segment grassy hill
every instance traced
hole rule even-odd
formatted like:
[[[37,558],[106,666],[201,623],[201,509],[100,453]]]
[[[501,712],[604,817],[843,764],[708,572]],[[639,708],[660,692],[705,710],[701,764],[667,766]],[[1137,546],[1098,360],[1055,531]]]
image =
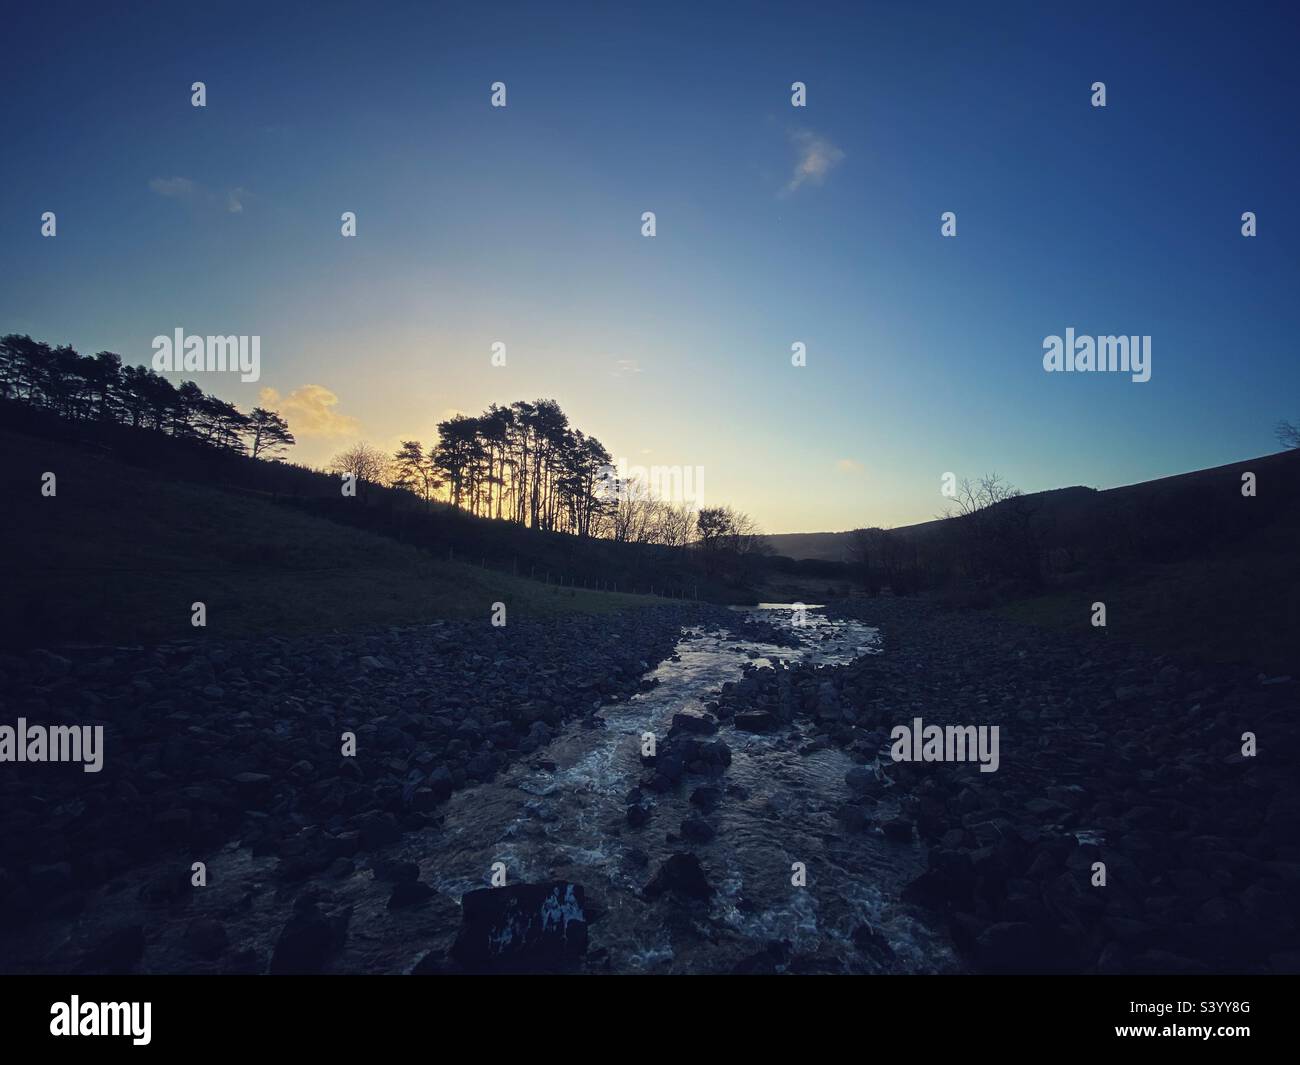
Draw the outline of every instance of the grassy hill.
[[[1289,451],[1105,490],[1077,486],[1027,493],[1022,497],[1033,505],[1042,519],[1062,541],[1085,536],[1089,523],[1102,524],[1109,515],[1122,511],[1145,518],[1163,505],[1216,493],[1216,501],[1226,507],[1240,499],[1241,474],[1251,470],[1259,479],[1260,510],[1275,511],[1277,494],[1291,495],[1300,485],[1300,452]],[[770,534],[766,538],[776,554],[799,560],[849,562],[851,531],[814,533]],[[938,519],[895,528],[897,535],[922,541],[941,532],[942,520]],[[943,500],[937,500],[936,511],[943,511]],[[1205,515],[1196,514],[1194,520],[1200,522]]]
[[[290,462],[256,459],[192,439],[109,421],[69,420],[27,405],[0,400],[0,431],[74,446],[78,451],[111,456],[121,464],[178,482],[204,487],[213,487],[295,507],[305,514],[426,550],[440,559],[462,560],[490,569],[562,585],[715,602],[753,602],[753,588],[732,574],[706,572],[687,552],[658,545],[620,542],[604,538],[584,538],[469,513],[444,502],[423,502],[410,492],[377,484],[362,484],[355,498],[342,498],[338,476]]]
[[[793,533],[789,534],[769,534],[765,538],[776,554],[797,560],[808,560],[842,562],[849,561],[850,532]]]
[[[439,558],[393,539],[328,521],[257,496],[184,481],[125,464],[104,452],[0,430],[0,447],[5,455],[0,484],[7,511],[0,535],[0,575],[6,591],[0,602],[0,642],[7,646],[63,642],[125,643],[192,637],[191,603],[206,604],[208,634],[230,637],[277,633],[341,631],[451,617],[487,617],[494,601],[524,615],[609,611],[659,602],[654,598],[550,585]],[[57,495],[43,498],[40,479],[46,470],[57,475]]]
[[[973,589],[958,582],[935,593],[955,605],[989,608],[1020,619],[1097,638],[1118,637],[1187,659],[1250,664],[1266,671],[1300,673],[1300,468],[1300,452],[1290,451],[1103,491],[1075,487],[1025,495],[1040,540],[1044,569],[1041,589],[995,582]],[[775,549],[811,567],[847,560],[849,532],[769,536]],[[946,522],[932,521],[893,530],[931,564],[942,557]],[[1093,602],[1105,602],[1108,614],[1106,629],[1093,629],[1090,620]],[[1256,496],[1242,495],[1242,477],[1249,472],[1256,476]]]
[[[1275,525],[1233,549],[1168,563],[1150,562],[1115,574],[1066,580],[1043,595],[1015,600],[997,608],[997,613],[1044,627],[1076,633],[1085,638],[1119,638],[1186,661],[1245,664],[1272,673],[1300,675],[1300,552],[1296,549],[1297,529]],[[1105,602],[1108,622],[1104,631],[1091,626],[1091,603]]]

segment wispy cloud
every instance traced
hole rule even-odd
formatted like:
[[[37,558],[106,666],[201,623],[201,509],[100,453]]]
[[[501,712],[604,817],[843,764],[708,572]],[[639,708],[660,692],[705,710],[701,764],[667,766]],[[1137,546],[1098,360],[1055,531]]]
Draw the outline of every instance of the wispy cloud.
[[[190,179],[182,177],[174,177],[170,178],[154,178],[149,181],[149,188],[162,197],[189,201],[194,200],[198,192],[198,187],[195,182]]]
[[[844,152],[825,137],[805,129],[796,129],[789,134],[797,154],[793,175],[784,190],[784,194],[791,194],[807,183],[820,186],[830,170],[844,158]]]
[[[836,466],[838,471],[845,474],[856,475],[861,474],[864,470],[863,464],[855,460],[847,458],[842,458],[837,461]]]
[[[610,376],[617,378],[632,376],[643,372],[636,360],[626,359],[621,359],[616,361],[614,370],[610,371]]]
[[[159,196],[206,208],[223,208],[227,213],[240,214],[244,211],[245,202],[251,198],[249,191],[242,186],[230,189],[223,193],[211,190],[190,178],[177,176],[173,177],[155,177],[149,181],[149,189]]]
[[[259,392],[259,404],[264,407],[277,410],[287,421],[295,437],[341,437],[359,433],[361,426],[358,418],[338,412],[339,396],[323,386],[308,383],[282,397],[275,388],[266,387]]]

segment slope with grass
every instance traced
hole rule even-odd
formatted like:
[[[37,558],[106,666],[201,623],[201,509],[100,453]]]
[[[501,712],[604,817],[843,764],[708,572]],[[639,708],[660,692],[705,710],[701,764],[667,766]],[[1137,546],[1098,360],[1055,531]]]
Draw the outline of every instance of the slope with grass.
[[[71,642],[120,643],[161,641],[192,636],[191,607],[198,601],[206,606],[208,635],[224,637],[356,630],[440,618],[487,617],[495,601],[524,616],[607,611],[654,603],[650,597],[563,588],[440,559],[392,539],[327,521],[254,495],[180,481],[128,465],[98,450],[1,431],[0,447],[5,455],[0,485],[8,509],[0,536],[0,569],[6,592],[0,602],[0,640],[8,646]],[[55,495],[42,495],[42,474],[55,473]]]
[[[1044,627],[1096,639],[1117,638],[1188,662],[1247,665],[1271,673],[1300,675],[1300,552],[1296,551],[1294,530],[1288,527],[1264,530],[1245,547],[1170,563],[1155,563],[1097,580],[1074,581],[1069,589],[1054,588],[1045,595],[1017,600],[996,609],[1000,615]],[[1093,603],[1106,604],[1106,628],[1092,626]]]

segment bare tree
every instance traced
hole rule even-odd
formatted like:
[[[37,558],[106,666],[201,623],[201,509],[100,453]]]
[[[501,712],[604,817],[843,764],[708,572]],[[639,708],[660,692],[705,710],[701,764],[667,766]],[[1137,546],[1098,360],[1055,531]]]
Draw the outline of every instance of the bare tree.
[[[391,462],[386,453],[365,442],[359,442],[350,448],[336,455],[331,461],[329,470],[337,474],[352,474],[361,486],[383,484],[387,476]]]
[[[1300,425],[1283,420],[1276,425],[1276,437],[1283,447],[1289,449],[1300,448]]]
[[[702,555],[706,572],[728,574],[738,579],[743,578],[755,559],[772,551],[757,522],[748,515],[728,507],[700,508],[696,516],[696,544]]]
[[[664,503],[659,512],[655,538],[655,542],[671,548],[684,548],[690,543],[695,531],[695,513],[688,505]]]
[[[975,483],[963,478],[953,505],[945,515],[957,551],[968,576],[983,580],[997,574],[1004,576],[1035,580],[1040,576],[1038,552],[1040,536],[1034,520],[1038,510],[1037,505],[1024,497],[1019,490],[994,473],[982,477]]]

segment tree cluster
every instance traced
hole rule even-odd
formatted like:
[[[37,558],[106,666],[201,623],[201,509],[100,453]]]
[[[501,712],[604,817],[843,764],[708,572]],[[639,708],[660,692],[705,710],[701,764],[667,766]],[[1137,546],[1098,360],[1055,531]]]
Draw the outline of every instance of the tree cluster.
[[[207,394],[193,380],[174,385],[166,377],[146,367],[125,365],[120,355],[107,350],[85,357],[68,345],[54,347],[25,335],[10,334],[0,338],[0,399],[43,409],[70,421],[111,422],[197,440],[212,447],[257,458],[270,458],[295,443],[286,421],[278,413],[258,407],[246,415],[233,404]]]

